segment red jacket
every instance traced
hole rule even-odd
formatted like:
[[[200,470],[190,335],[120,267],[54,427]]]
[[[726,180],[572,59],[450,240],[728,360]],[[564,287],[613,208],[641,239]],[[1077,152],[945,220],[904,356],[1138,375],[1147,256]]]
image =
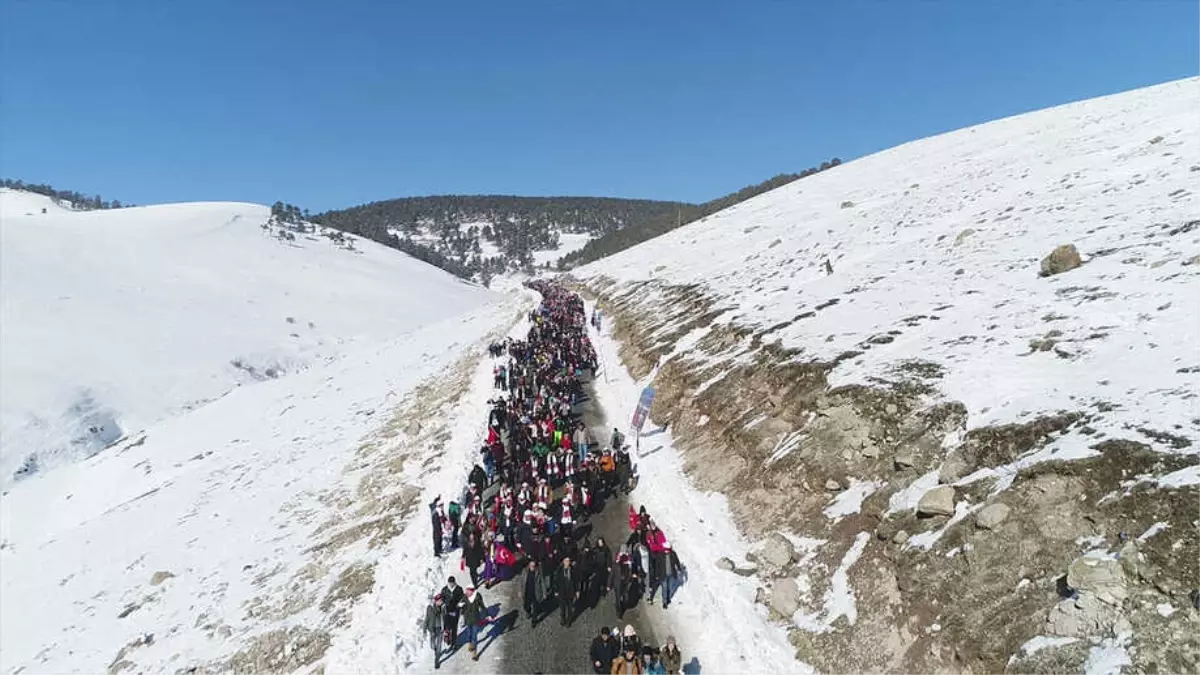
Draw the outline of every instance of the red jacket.
[[[652,552],[657,553],[662,553],[664,550],[664,545],[666,541],[665,535],[661,529],[656,529],[648,532],[647,531],[646,540],[647,545]]]
[[[628,519],[629,527],[631,530],[636,530],[638,526],[639,520],[638,512],[630,505]]]

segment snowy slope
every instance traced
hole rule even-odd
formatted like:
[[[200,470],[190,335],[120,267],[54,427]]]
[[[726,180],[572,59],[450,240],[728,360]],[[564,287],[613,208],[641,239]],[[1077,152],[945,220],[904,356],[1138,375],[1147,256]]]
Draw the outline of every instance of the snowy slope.
[[[1191,79],[1022,115],[902,145],[787,185],[581,269],[575,275],[588,282],[653,283],[638,287],[636,305],[646,309],[669,305],[668,287],[693,286],[724,312],[715,323],[774,329],[761,340],[804,350],[799,358],[829,360],[853,350],[864,353],[835,367],[830,384],[862,382],[909,358],[932,360],[946,369],[938,389],[968,407],[970,428],[1028,418],[1042,411],[1082,407],[1099,400],[1125,403],[1105,419],[1103,431],[1183,425],[1174,431],[1200,444],[1193,394],[1200,383],[1197,355],[1200,263],[1200,209],[1194,193],[1200,176],[1200,134],[1194,115],[1200,103],[1200,81]],[[702,329],[675,347],[678,357],[704,361],[715,385],[728,364],[751,358],[750,339],[720,357],[689,352],[710,329]],[[1056,245],[1077,245],[1087,264],[1062,275],[1039,279],[1039,263]],[[1060,330],[1055,349],[1031,354],[1030,341]],[[1170,450],[1170,443],[1149,438],[1159,449]],[[835,271],[828,276],[823,264],[827,257]]]
[[[407,430],[420,427],[410,405],[436,406],[442,395],[412,392],[419,383],[458,385],[454,370],[479,363],[484,336],[514,319],[515,304],[489,306],[347,354],[288,377],[239,388],[215,402],[153,426],[131,440],[94,457],[17,483],[0,501],[0,623],[0,670],[5,673],[96,673],[127,660],[128,672],[174,672],[198,665],[202,671],[258,672],[279,666],[283,672],[320,660],[329,644],[348,627],[352,602],[372,589],[375,563],[398,553],[387,543],[408,525],[428,527],[418,516],[428,466],[441,464],[437,442],[409,443]]]
[[[793,542],[792,562],[780,570],[758,567],[759,597],[786,626],[799,658],[818,670],[861,672],[997,671],[1022,658],[1023,645],[1054,637],[1039,654],[1050,666],[1021,672],[1082,672],[1123,663],[1137,669],[1194,670],[1196,612],[1175,611],[1197,582],[1194,506],[1200,481],[1200,426],[1195,396],[1200,386],[1200,207],[1194,194],[1200,178],[1200,79],[1190,79],[1013,117],[903,145],[800,180],[572,272],[605,311],[623,363],[640,379],[618,398],[631,411],[640,385],[653,384],[658,391],[650,422],[671,424],[650,443],[666,450],[642,461],[644,482],[672,484],[682,467],[693,486],[717,492],[742,533],[766,546],[781,536]],[[1106,625],[1084,611],[1092,591],[1081,581],[1080,601],[1062,600],[1057,585],[1072,560],[1091,555],[1155,566],[1158,576],[1121,574],[1130,596]],[[703,550],[694,564],[728,568],[745,546],[731,535],[710,549],[670,506],[704,500],[684,487],[658,505],[685,532],[681,550]],[[684,634],[708,635],[703,616],[737,616],[748,634],[773,635],[743,611],[750,592],[731,578],[729,592],[694,621],[683,612]],[[1043,258],[1067,243],[1083,254],[1081,267],[1041,276]],[[1075,628],[1049,622],[1057,613],[1081,619]],[[721,664],[738,651],[731,647],[708,658]],[[1151,533],[1128,548],[1127,533]],[[681,467],[667,462],[678,449]]]
[[[0,194],[0,289],[0,322],[4,327],[0,347],[4,376],[0,381],[0,481],[7,483],[32,455],[40,468],[91,455],[117,439],[218,398],[239,385],[287,375],[343,353],[350,345],[377,342],[480,305],[494,296],[396,252],[360,239],[351,250],[315,234],[296,234],[293,240],[280,239],[276,229],[263,227],[269,216],[266,206],[230,203],[181,204],[73,213],[38,195],[6,190]]]
[[[423,422],[459,397],[488,340],[503,333],[529,301],[522,293],[500,297],[396,252],[358,240],[350,248],[321,236],[279,237],[265,207],[246,204],[189,204],[82,213],[55,208],[37,195],[4,191],[3,204],[3,385],[5,462],[36,452],[46,468],[56,459],[76,458],[6,485],[0,503],[0,672],[251,672],[318,667],[327,649],[350,627],[352,605],[373,587],[375,564],[396,552],[390,541],[426,521],[418,517],[429,466],[443,464],[439,426]],[[93,424],[99,409],[113,418],[125,436],[108,447],[69,442],[81,423]],[[83,389],[95,400],[91,409],[62,414]]]

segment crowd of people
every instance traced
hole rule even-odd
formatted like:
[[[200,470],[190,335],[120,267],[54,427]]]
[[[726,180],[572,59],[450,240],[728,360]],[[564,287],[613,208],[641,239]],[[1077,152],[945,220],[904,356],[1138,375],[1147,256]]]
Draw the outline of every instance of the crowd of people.
[[[643,598],[652,602],[659,589],[666,609],[685,571],[667,539],[644,508],[629,511],[630,536],[614,550],[603,537],[592,538],[585,524],[612,498],[633,488],[635,467],[623,434],[617,428],[602,446],[574,410],[583,395],[584,373],[596,374],[596,355],[588,336],[582,298],[551,282],[535,281],[528,284],[543,295],[541,305],[529,315],[530,327],[525,340],[507,339],[488,348],[496,363],[492,382],[501,395],[489,403],[486,438],[460,498],[445,505],[439,496],[430,505],[434,554],[439,557],[457,548],[461,554],[460,568],[471,580],[465,590],[452,575],[427,608],[425,624],[438,665],[443,651],[456,649],[461,621],[471,658],[478,659],[479,628],[489,619],[480,589],[520,576],[523,614],[535,625],[545,619],[550,600],[556,600],[561,625],[570,626],[581,611],[611,594],[618,617]],[[637,643],[634,653],[626,653],[633,627],[627,625],[625,633],[596,639],[590,654],[597,673],[678,672],[677,648],[657,650]]]

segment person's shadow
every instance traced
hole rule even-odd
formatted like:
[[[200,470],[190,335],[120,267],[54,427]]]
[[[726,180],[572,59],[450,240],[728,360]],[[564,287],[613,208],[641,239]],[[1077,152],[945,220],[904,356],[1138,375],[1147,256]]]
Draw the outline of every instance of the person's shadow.
[[[684,664],[681,670],[684,675],[699,675],[701,672],[701,666],[698,658],[694,657],[686,664]]]
[[[502,635],[514,627],[519,616],[519,612],[516,608],[498,618],[494,618],[490,626],[490,630],[485,640],[480,642],[477,651],[477,655],[481,656],[493,642]],[[499,612],[499,604],[494,607],[495,614]],[[489,615],[492,615],[493,610],[489,609]]]

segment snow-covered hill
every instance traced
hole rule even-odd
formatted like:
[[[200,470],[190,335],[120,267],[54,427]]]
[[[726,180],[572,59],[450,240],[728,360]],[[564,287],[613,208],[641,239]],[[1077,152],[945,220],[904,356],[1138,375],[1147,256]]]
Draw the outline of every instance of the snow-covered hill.
[[[0,234],[2,302],[0,352],[5,376],[0,381],[1,481],[97,453],[110,443],[177,414],[205,405],[240,385],[288,375],[341,354],[353,345],[379,342],[488,302],[490,294],[387,248],[351,236],[339,244],[319,234],[292,234],[266,225],[269,210],[258,205],[226,203],[179,204],[74,213],[39,195],[5,189],[0,195]]]
[[[1081,553],[1115,557],[1126,537],[1147,533],[1127,565],[1150,564],[1160,570],[1158,591],[1129,580],[1131,601],[1123,609],[1137,640],[1088,614],[1107,629],[1079,635],[1060,662],[1018,668],[1074,669],[1089,649],[1129,650],[1141,667],[1190,668],[1194,637],[1173,647],[1168,636],[1194,629],[1200,618],[1185,595],[1200,582],[1194,521],[1200,432],[1196,395],[1200,385],[1200,206],[1195,193],[1200,180],[1200,80],[1190,79],[1014,117],[902,145],[785,186],[573,272],[614,318],[627,365],[659,388],[653,419],[670,424],[695,482],[727,494],[742,529],[756,538],[775,530],[826,543],[786,589],[774,608],[793,619],[793,642],[817,668],[920,671],[1004,668],[1056,604],[1055,581]],[[953,517],[915,518],[916,501],[941,482]],[[1043,261],[1059,245],[1075,245],[1083,265],[1041,276]],[[997,503],[1012,511],[1004,530],[975,529],[975,513]]]
[[[528,300],[521,293],[500,296],[372,243],[298,233],[267,224],[267,208],[248,204],[188,204],[83,213],[54,208],[41,197],[7,191],[0,196],[3,219],[3,385],[5,461],[34,455],[44,468],[7,485],[0,502],[0,669],[6,673],[111,672],[287,672],[318,663],[348,626],[354,601],[374,588],[374,567],[395,537],[423,534],[406,529],[436,474],[456,485],[471,455],[444,457],[456,406],[483,359],[484,345],[511,325]],[[120,427],[90,432],[100,440],[77,441],[91,425]]]

